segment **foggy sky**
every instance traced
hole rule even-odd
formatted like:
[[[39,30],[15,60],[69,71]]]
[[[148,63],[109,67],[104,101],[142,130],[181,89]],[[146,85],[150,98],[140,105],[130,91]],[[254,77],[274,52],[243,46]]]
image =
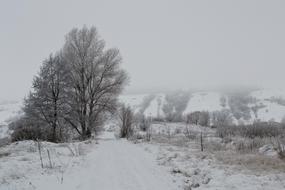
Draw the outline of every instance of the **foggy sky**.
[[[282,87],[285,79],[285,1],[267,0],[240,0],[236,1],[226,0],[222,1],[160,0],[95,0],[91,1],[77,0],[51,0],[45,1],[33,0],[0,0],[0,90],[1,88],[0,99],[11,99],[24,97],[30,89],[33,77],[37,73],[42,62],[49,54],[60,49],[64,42],[64,37],[73,27],[92,26],[96,26],[100,34],[106,41],[108,46],[119,48],[124,60],[122,65],[130,75],[131,83],[127,88],[127,92],[133,92],[152,89],[205,88],[224,85],[249,85]]]

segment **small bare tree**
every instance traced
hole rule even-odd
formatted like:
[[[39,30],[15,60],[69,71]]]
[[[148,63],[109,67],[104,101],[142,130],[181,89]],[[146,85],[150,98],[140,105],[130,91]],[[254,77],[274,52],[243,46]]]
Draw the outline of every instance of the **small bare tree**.
[[[118,113],[120,120],[121,124],[120,125],[120,137],[123,138],[127,138],[127,139],[133,135],[134,129],[133,127],[134,115],[130,107],[128,107],[124,105],[122,105],[119,110],[119,113]]]
[[[166,134],[169,141],[171,140],[172,134],[170,125],[166,124],[165,123],[166,127]]]
[[[183,132],[185,136],[189,141],[195,139],[196,137],[196,133],[195,135],[194,131],[191,131],[190,125],[186,123],[185,128]]]

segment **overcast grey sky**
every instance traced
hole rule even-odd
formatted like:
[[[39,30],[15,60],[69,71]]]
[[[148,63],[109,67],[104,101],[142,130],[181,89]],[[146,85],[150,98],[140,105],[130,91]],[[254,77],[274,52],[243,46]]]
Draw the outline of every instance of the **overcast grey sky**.
[[[63,46],[64,35],[74,27],[81,27],[85,24],[89,26],[93,25],[97,27],[100,34],[106,41],[108,46],[113,46],[119,48],[124,59],[123,66],[130,74],[131,83],[127,91],[137,91],[141,89],[166,88],[175,89],[179,88],[208,87],[233,84],[245,85],[274,86],[283,85],[285,77],[285,1],[269,0],[223,0],[211,0],[207,1],[199,0],[140,0],[94,0],[90,1],[54,0],[43,1],[39,0],[1,0],[0,11],[0,86],[1,90],[0,99],[22,98],[29,91],[33,77],[38,71],[43,59]]]

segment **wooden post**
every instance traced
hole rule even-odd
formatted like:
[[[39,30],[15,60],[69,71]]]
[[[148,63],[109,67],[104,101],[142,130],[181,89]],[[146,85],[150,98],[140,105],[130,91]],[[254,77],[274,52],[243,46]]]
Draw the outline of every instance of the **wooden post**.
[[[37,140],[38,147],[40,159],[41,163],[41,164],[42,169],[44,167],[43,164],[41,150],[41,146],[39,140]]]
[[[201,146],[201,150],[203,153],[204,148],[203,141],[203,135],[201,130],[200,140]]]
[[[47,148],[48,159],[49,157],[50,168],[52,168],[52,164],[49,150]]]

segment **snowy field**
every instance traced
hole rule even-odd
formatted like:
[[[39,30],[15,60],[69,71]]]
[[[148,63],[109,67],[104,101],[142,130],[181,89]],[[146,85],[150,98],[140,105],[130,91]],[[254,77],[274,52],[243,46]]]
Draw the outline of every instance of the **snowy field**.
[[[156,129],[150,142],[142,141],[128,141],[124,139],[116,139],[113,132],[105,132],[98,137],[96,141],[92,140],[81,142],[57,144],[41,142],[40,145],[43,167],[41,165],[39,150],[39,143],[31,141],[18,142],[0,148],[0,189],[19,190],[31,190],[38,189],[42,190],[55,189],[69,190],[78,189],[90,190],[92,189],[109,190],[113,189],[120,190],[150,190],[155,189],[159,190],[202,189],[217,189],[221,190],[234,189],[257,190],[261,189],[279,190],[285,188],[285,182],[284,165],[278,169],[262,166],[258,162],[244,165],[237,162],[227,163],[218,156],[225,153],[221,151],[214,153],[210,151],[200,152],[198,144],[194,141],[189,142],[182,137],[181,132],[173,131],[170,139],[162,132],[168,129],[163,125],[156,124],[151,127]],[[201,127],[194,127],[193,131],[201,131]],[[178,128],[182,128],[182,125],[172,123]],[[233,157],[227,158],[225,154],[225,158],[234,160]],[[247,156],[251,156],[244,153],[243,157]],[[212,134],[211,129],[207,133]],[[253,165],[256,167],[246,168]]]
[[[237,139],[231,143],[225,143],[219,138],[215,136],[215,129],[192,125],[189,140],[186,135],[185,130],[187,126],[183,123],[154,122],[151,126],[151,140],[149,141],[143,138],[133,139],[129,141],[115,138],[117,125],[112,123],[105,126],[105,131],[95,139],[82,142],[64,143],[57,144],[45,142],[22,141],[0,147],[0,190],[42,190],[55,189],[70,190],[74,189],[127,190],[180,190],[201,189],[226,190],[230,189],[261,190],[278,190],[285,189],[285,162],[278,158],[274,152],[250,152],[240,153],[234,150],[235,143],[244,139]],[[162,107],[165,103],[165,94],[157,94],[147,99],[148,94],[134,95],[122,96],[121,100],[131,106],[136,112],[143,111],[145,115],[154,116],[163,116]],[[281,97],[283,93],[279,92],[270,93],[264,90],[251,93],[251,95],[257,98],[257,104],[261,103],[266,106],[258,110],[258,116],[266,120],[272,119],[281,120],[285,111],[285,106],[268,100],[273,97]],[[223,108],[220,103],[220,94],[216,92],[200,93],[193,93],[183,113],[200,110],[216,111]],[[1,139],[10,135],[7,129],[8,123],[20,114],[19,110],[21,105],[19,102],[1,102],[0,107],[1,124],[0,131]],[[201,152],[199,136],[202,132],[205,151]],[[147,102],[142,109],[142,102]]]
[[[44,168],[42,168],[38,151],[37,143],[26,141],[17,143],[1,148],[0,177],[0,189],[32,189],[39,189],[43,190],[56,189],[64,189],[68,190],[77,189],[91,190],[92,189],[109,190],[113,189],[120,190],[150,190],[154,189],[163,190],[171,190],[178,189],[176,184],[173,181],[173,176],[168,172],[166,168],[157,165],[154,155],[149,153],[142,148],[132,143],[125,140],[116,140],[113,134],[103,134],[98,143],[94,141],[70,144],[62,144],[42,143],[42,147]],[[49,160],[46,150],[49,150],[51,159]]]

